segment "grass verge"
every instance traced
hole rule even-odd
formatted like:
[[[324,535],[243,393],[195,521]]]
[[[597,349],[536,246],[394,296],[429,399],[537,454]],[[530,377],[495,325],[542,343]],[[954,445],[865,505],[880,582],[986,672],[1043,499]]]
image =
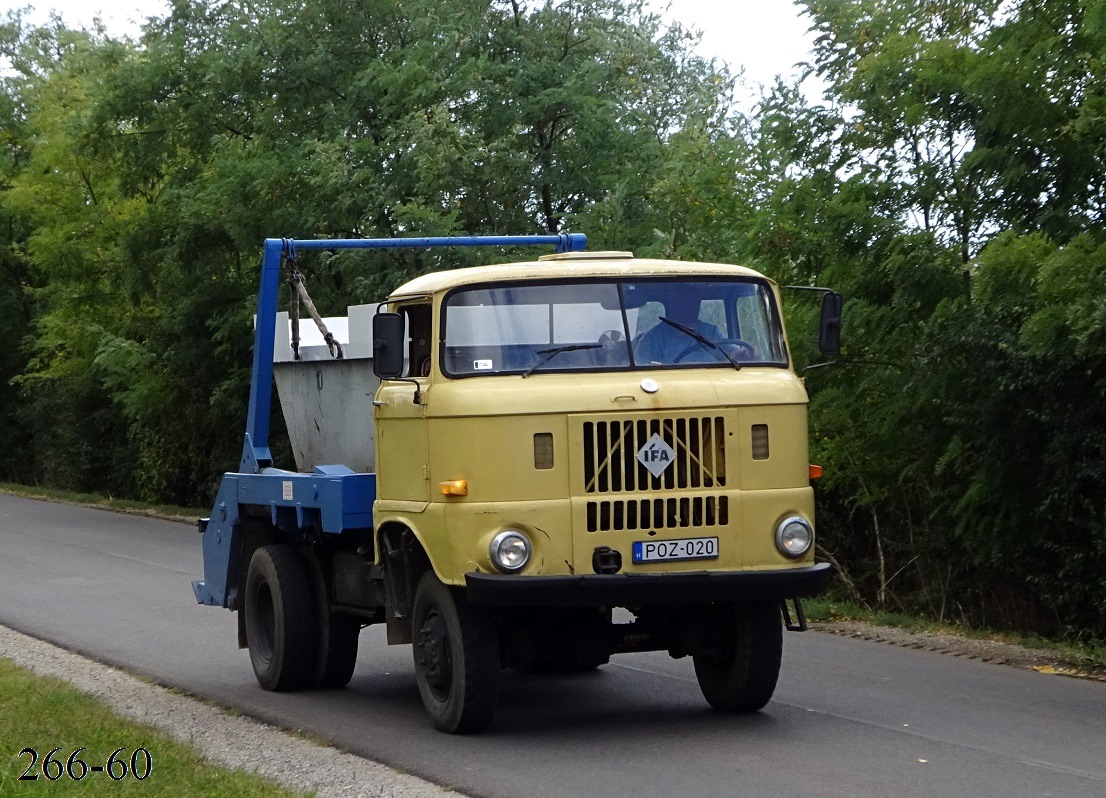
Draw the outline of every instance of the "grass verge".
[[[254,775],[206,765],[193,750],[148,727],[119,718],[101,704],[62,681],[36,675],[0,657],[0,795],[77,795],[87,798],[127,795],[175,798],[289,798],[299,795]],[[148,752],[152,767],[145,778],[139,780],[132,772],[132,755],[140,776],[146,772],[147,758],[137,748]],[[119,777],[126,767],[126,776],[115,780],[105,772],[91,771],[92,767],[105,767],[120,748],[112,762],[112,776]],[[37,762],[32,766],[33,755],[19,752],[30,747],[37,753]],[[19,780],[24,774],[37,780]],[[47,754],[60,748],[48,761]],[[83,773],[81,762],[90,770]]]
[[[876,626],[896,628],[910,631],[944,633],[972,639],[994,640],[1044,652],[1076,668],[1097,671],[1106,671],[1106,641],[1095,640],[1085,641],[1055,640],[1027,634],[974,628],[896,612],[877,611],[846,601],[824,596],[803,599],[803,608],[809,621],[827,623],[846,621],[858,621]]]
[[[135,514],[193,523],[199,517],[206,514],[207,510],[170,505],[159,505],[92,494],[37,486],[30,486],[14,483],[0,482],[0,493],[6,493],[27,498],[42,499],[105,509],[131,514]]]

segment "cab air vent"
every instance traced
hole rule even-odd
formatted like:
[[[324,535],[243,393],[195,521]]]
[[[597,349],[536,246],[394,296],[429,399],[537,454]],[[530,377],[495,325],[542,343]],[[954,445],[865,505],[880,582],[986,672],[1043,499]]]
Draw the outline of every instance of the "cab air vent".
[[[764,424],[757,424],[752,426],[751,430],[752,460],[765,460],[769,459],[769,436],[768,425]]]
[[[553,437],[551,433],[536,433],[534,436],[534,468],[540,470],[547,470],[554,468],[554,460]]]

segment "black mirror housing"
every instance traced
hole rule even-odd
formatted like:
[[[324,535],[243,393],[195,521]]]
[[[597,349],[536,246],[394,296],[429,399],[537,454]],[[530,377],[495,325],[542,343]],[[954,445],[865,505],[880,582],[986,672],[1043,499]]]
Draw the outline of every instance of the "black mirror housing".
[[[402,376],[404,363],[404,320],[402,314],[384,312],[375,314],[373,320],[373,369],[376,376],[381,379],[394,379]]]
[[[819,347],[821,352],[828,356],[835,357],[840,354],[840,345],[843,299],[841,294],[830,291],[823,295],[819,328]]]

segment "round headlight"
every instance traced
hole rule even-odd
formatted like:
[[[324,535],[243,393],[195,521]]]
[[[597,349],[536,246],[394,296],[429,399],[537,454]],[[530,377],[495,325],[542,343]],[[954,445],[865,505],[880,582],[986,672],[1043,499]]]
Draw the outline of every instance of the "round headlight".
[[[490,557],[493,564],[500,570],[507,573],[512,573],[522,570],[530,560],[531,548],[529,540],[520,532],[513,530],[500,532],[493,540],[490,547]]]
[[[804,519],[798,516],[791,516],[781,520],[777,526],[775,534],[775,543],[780,553],[789,558],[799,558],[808,552],[813,543],[814,537],[811,525]]]

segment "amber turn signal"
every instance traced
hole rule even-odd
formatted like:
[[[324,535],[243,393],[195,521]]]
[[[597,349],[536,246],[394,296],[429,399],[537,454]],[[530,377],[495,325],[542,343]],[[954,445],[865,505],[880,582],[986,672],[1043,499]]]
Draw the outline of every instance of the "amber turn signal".
[[[819,465],[809,464],[809,478],[812,480],[816,480],[820,479],[823,475],[823,467]]]
[[[467,485],[467,480],[453,480],[443,481],[439,483],[439,490],[443,495],[466,496],[468,492]]]

